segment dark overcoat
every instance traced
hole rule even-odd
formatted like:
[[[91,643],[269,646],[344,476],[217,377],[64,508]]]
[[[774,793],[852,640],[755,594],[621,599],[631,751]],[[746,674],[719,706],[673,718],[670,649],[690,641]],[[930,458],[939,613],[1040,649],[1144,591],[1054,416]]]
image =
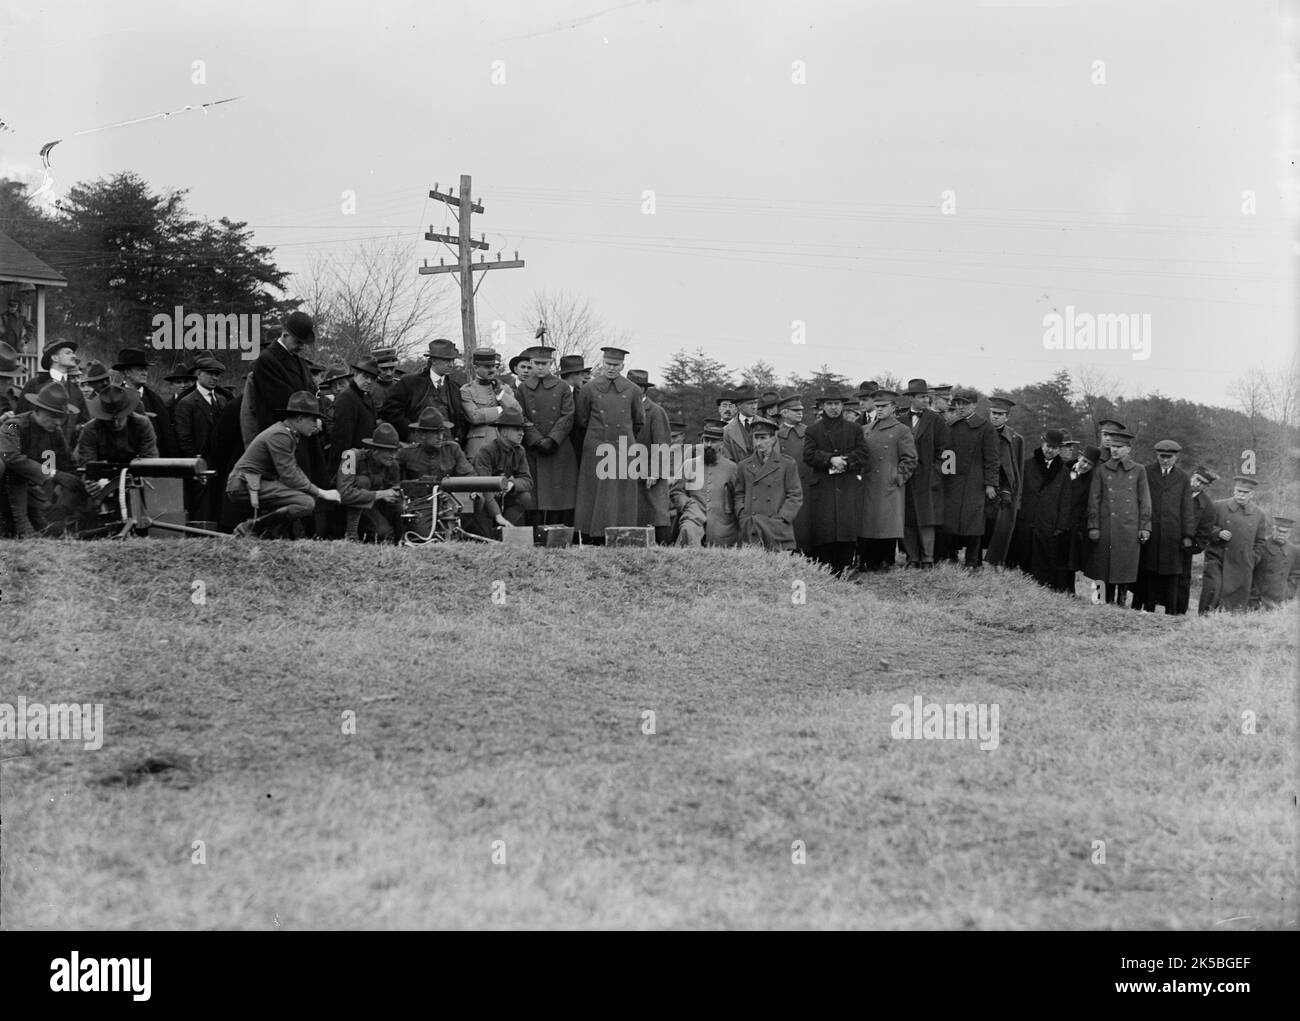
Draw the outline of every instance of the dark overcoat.
[[[332,477],[337,471],[343,452],[350,449],[364,449],[362,441],[373,436],[376,424],[375,407],[369,394],[362,392],[353,379],[334,401],[332,421],[329,434],[330,442],[328,465]]]
[[[1163,475],[1159,465],[1155,464],[1146,467],[1146,475],[1152,504],[1150,540],[1144,544],[1141,554],[1141,571],[1161,575],[1179,575],[1183,568],[1183,555],[1182,538],[1195,536],[1196,520],[1189,475],[1177,466],[1172,466],[1167,476]]]
[[[906,486],[908,509],[907,524],[914,522],[919,527],[935,527],[943,524],[943,476],[941,472],[943,452],[950,446],[950,431],[942,416],[929,409],[922,409],[912,430],[917,456],[917,466]],[[911,425],[912,411],[904,410],[898,416],[904,425]]]
[[[607,527],[627,527],[636,525],[639,505],[638,487],[644,486],[642,481],[626,477],[598,478],[598,470],[602,464],[622,468],[618,463],[619,442],[629,455],[645,422],[641,390],[621,375],[612,380],[604,377],[594,378],[580,389],[576,398],[575,421],[585,432],[575,509],[575,526],[581,533],[601,537]],[[620,469],[615,474],[625,476],[630,473]]]
[[[467,380],[463,373],[456,369],[434,382],[432,370],[403,375],[390,390],[378,410],[381,418],[394,426],[402,440],[409,440],[409,424],[418,420],[421,411],[428,406],[436,407],[442,414],[450,429],[449,438],[463,446],[468,425],[461,396],[461,388]]]
[[[1070,478],[1072,471],[1063,469],[1059,507],[1056,522],[1057,539],[1063,540],[1058,550],[1058,564],[1061,569],[1072,572],[1084,569],[1091,554],[1093,545],[1087,538],[1087,509],[1094,467],[1089,473]]]
[[[1252,607],[1274,608],[1295,597],[1300,583],[1300,548],[1281,539],[1271,538],[1265,544],[1262,557],[1255,567],[1251,600]]]
[[[666,467],[665,455],[671,440],[671,426],[666,410],[646,397],[643,405],[644,423],[637,435],[638,442],[650,452],[649,463],[653,471],[657,472]],[[665,527],[670,524],[669,505],[669,477],[660,477],[652,486],[646,487],[644,479],[638,483],[638,525]]]
[[[1214,502],[1219,514],[1218,529],[1230,531],[1232,538],[1225,541],[1216,537],[1207,550],[1204,572],[1207,578],[1217,579],[1218,599],[1205,609],[1245,610],[1248,605],[1255,567],[1263,555],[1269,531],[1267,516],[1256,506],[1238,504],[1234,497]]]
[[[999,441],[997,431],[986,417],[973,413],[967,418],[954,421],[950,427],[950,448],[953,452],[953,472],[945,476],[944,499],[944,527],[948,533],[960,536],[983,535],[985,528],[986,486],[997,487],[999,479]]]
[[[804,451],[807,427],[800,423],[795,425],[782,425],[778,431],[778,444],[782,453],[794,460],[798,469],[802,491],[804,498],[794,522],[795,548],[803,553],[812,550],[811,533],[811,501],[810,492],[814,471],[804,458]]]
[[[1140,558],[1139,532],[1151,530],[1151,501],[1145,469],[1128,457],[1121,459],[1112,457],[1093,468],[1088,505],[1088,530],[1100,530],[1100,539],[1094,543],[1089,562],[1083,571],[1088,577],[1109,584],[1132,584],[1137,580]]]
[[[874,421],[865,430],[867,461],[863,468],[863,500],[858,536],[869,539],[903,539],[904,531],[906,485],[916,470],[917,458],[914,438],[910,427],[894,417]]]
[[[577,458],[570,440],[576,412],[573,390],[555,376],[538,377],[534,376],[519,386],[518,393],[526,424],[524,439],[535,487],[536,509],[543,511],[570,510],[575,506],[578,472]],[[540,452],[535,445],[548,438],[556,443],[556,449],[548,454]]]
[[[806,497],[811,503],[810,543],[813,547],[840,542],[855,542],[858,536],[861,511],[862,480],[860,474],[869,457],[864,436],[858,424],[848,422],[842,415],[832,419],[822,417],[809,426],[805,435],[804,460],[813,471],[810,489]],[[846,457],[848,468],[844,473],[830,474],[830,461],[833,456]]]
[[[769,457],[762,459],[756,451],[737,466],[736,494],[740,541],[745,545],[761,545],[768,549],[793,550],[795,543],[793,522],[803,501],[797,466],[792,459],[773,449]]]
[[[262,349],[245,382],[244,400],[241,409],[241,427],[246,448],[256,436],[282,419],[279,410],[285,408],[291,395],[299,390],[315,395],[317,390],[306,362],[299,354],[290,352],[277,340]],[[319,435],[300,438],[295,447],[295,459],[310,481],[319,487],[328,488],[331,475],[326,464],[323,441]]]
[[[1069,467],[1059,455],[1052,459],[1050,468],[1040,447],[1025,459],[1022,471],[1022,492],[1020,509],[1016,518],[1013,544],[1016,564],[1042,584],[1051,584],[1056,570],[1067,565],[1060,561],[1061,545],[1058,541],[1060,506],[1063,493],[1070,474]],[[1087,486],[1083,486],[1082,492],[1086,501]]]

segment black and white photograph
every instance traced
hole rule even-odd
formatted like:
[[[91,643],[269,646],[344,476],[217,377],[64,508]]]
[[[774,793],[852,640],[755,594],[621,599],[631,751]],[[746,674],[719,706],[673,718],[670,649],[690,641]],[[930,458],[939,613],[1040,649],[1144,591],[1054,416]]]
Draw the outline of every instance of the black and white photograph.
[[[1259,0],[495,0],[491,3],[14,0],[0,20],[0,931],[27,933],[561,931],[1068,932],[1234,934],[1297,929],[1297,591],[1300,586],[1300,176],[1300,5]],[[1111,993],[1250,994],[1250,966],[1212,976],[1166,951],[1118,950],[1098,983]],[[32,982],[50,990],[149,995],[149,977],[70,943]]]

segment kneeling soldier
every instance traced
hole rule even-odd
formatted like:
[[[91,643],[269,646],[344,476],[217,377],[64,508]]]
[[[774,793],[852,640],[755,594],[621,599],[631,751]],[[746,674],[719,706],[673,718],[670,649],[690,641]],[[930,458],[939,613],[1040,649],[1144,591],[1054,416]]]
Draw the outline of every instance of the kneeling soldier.
[[[368,531],[373,533],[377,541],[391,540],[396,533],[400,471],[396,458],[401,445],[395,428],[387,423],[381,423],[374,430],[373,437],[361,441],[367,449],[350,449],[342,452],[337,478],[337,485],[341,501],[346,511],[346,539],[359,540],[359,526],[364,520]]]
[[[752,425],[754,452],[738,464],[736,491],[737,510],[741,543],[747,545],[761,545],[768,549],[793,551],[795,547],[793,522],[803,501],[803,495],[797,467],[793,460],[776,449],[777,424],[767,419],[756,418]]]
[[[142,410],[141,398],[137,393],[112,384],[87,402],[90,419],[81,429],[76,451],[77,461],[83,465],[98,461],[125,464],[137,458],[158,458],[156,435],[152,424]],[[120,475],[107,479],[85,478],[84,487],[93,511],[105,501],[116,498]]]
[[[670,500],[678,514],[677,546],[696,547],[702,545],[728,547],[738,545],[738,528],[736,520],[736,492],[737,466],[722,454],[723,429],[721,420],[708,420],[701,434],[703,454],[683,466],[682,476],[671,483],[669,494]]]
[[[313,436],[321,429],[321,414],[317,399],[304,390],[291,394],[286,408],[278,410],[283,419],[256,435],[231,471],[226,490],[228,498],[239,508],[246,506],[269,510],[269,514],[240,524],[234,531],[237,536],[260,536],[313,513],[317,498],[336,503],[340,500],[338,490],[323,490],[312,484],[294,458],[300,438]]]
[[[527,514],[534,506],[532,477],[526,454],[522,445],[525,425],[521,411],[506,407],[495,423],[497,436],[480,449],[473,459],[475,474],[483,476],[506,476],[511,480],[506,491],[499,494],[484,494],[478,520],[480,534],[490,536],[493,530],[492,526],[523,525]]]
[[[418,421],[408,424],[409,433],[415,443],[400,450],[397,456],[402,480],[426,480],[439,485],[445,476],[471,476],[475,473],[459,444],[449,438],[450,428],[440,411],[435,407],[429,406],[422,409]],[[441,494],[439,517],[459,518],[468,511],[455,494]],[[427,536],[432,530],[433,508],[430,504],[415,507],[414,531]]]
[[[56,501],[61,510],[74,505],[82,488],[81,480],[73,471],[75,463],[66,443],[65,423],[69,414],[75,412],[62,383],[49,382],[37,392],[23,395],[24,400],[32,409],[14,415],[0,424],[0,474],[8,504],[5,526],[19,538],[30,538],[51,524],[51,508],[56,505],[55,486],[63,491]]]

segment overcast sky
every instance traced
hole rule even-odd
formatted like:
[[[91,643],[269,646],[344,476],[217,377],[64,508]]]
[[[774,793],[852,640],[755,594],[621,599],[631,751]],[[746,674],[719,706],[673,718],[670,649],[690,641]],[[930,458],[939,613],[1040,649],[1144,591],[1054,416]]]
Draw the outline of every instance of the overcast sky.
[[[298,3],[8,3],[0,17],[1,175],[41,182],[39,146],[63,137],[52,158],[56,195],[74,182],[132,169],[158,188],[188,188],[193,213],[247,220],[285,268],[303,271],[313,251],[343,249],[361,238],[420,238],[429,223],[455,225],[427,190],[469,172],[486,211],[473,228],[527,268],[486,274],[477,300],[481,337],[495,318],[511,323],[507,354],[526,344],[525,311],[534,289],[574,291],[634,337],[631,364],[658,373],[673,350],[700,347],[735,369],[763,358],[784,375],[826,364],[856,380],[886,372],[995,389],[1044,378],[1059,367],[1110,372],[1124,389],[1229,404],[1228,385],[1249,366],[1282,366],[1293,347],[1293,228],[1284,208],[1283,54],[1273,2],[984,2],[686,2]],[[1149,314],[1151,353],[1046,351],[1045,314]],[[233,96],[237,103],[76,137],[77,130]],[[343,191],[356,192],[356,215],[341,212]],[[206,84],[192,84],[193,61],[204,61]],[[792,342],[793,321],[806,323],[805,343]],[[645,190],[655,192],[655,215],[642,213]],[[447,250],[420,242],[433,262]]]

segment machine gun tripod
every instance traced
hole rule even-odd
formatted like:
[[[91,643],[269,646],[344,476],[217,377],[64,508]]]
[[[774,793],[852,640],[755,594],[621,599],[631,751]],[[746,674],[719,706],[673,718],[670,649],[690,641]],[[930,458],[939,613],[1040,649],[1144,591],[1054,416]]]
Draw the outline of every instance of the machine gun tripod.
[[[138,458],[128,462],[90,461],[79,470],[87,480],[97,480],[106,485],[89,499],[106,502],[116,496],[116,505],[100,513],[101,523],[81,530],[81,536],[87,538],[102,537],[124,538],[130,535],[149,535],[152,530],[222,538],[231,538],[223,533],[176,523],[164,517],[184,516],[184,501],[173,493],[170,499],[150,479],[194,479],[208,485],[217,473],[210,471],[202,457],[191,458]]]
[[[469,532],[461,524],[462,506],[453,494],[473,494],[504,493],[513,481],[507,476],[446,476],[439,480],[429,476],[400,483],[402,494],[401,518],[411,523],[411,527],[403,534],[402,545],[419,546],[456,540],[497,543],[501,541]],[[421,530],[428,528],[427,535]]]

